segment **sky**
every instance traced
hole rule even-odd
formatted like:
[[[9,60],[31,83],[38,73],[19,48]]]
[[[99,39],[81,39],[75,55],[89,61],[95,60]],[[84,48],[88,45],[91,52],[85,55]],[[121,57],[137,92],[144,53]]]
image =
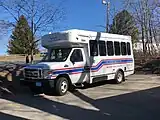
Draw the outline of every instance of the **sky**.
[[[101,26],[106,26],[106,6],[102,4],[102,0],[62,0],[64,1],[62,5],[65,10],[66,15],[66,19],[59,24],[60,29],[57,30],[59,31],[71,29],[80,29],[87,30],[98,31],[102,32],[105,31],[105,28]],[[123,7],[121,1],[122,0],[107,0],[105,1],[110,1],[110,23],[112,23],[112,20],[114,15],[114,11],[115,11],[122,9],[123,9]],[[7,46],[10,33],[4,36],[3,37],[0,33],[0,55],[6,54]],[[0,20],[4,19],[7,15],[6,15],[7,13],[0,12]],[[60,0],[50,0],[50,2],[55,2],[56,4],[59,3]],[[54,32],[53,30],[52,32]],[[115,10],[114,9],[115,7]]]

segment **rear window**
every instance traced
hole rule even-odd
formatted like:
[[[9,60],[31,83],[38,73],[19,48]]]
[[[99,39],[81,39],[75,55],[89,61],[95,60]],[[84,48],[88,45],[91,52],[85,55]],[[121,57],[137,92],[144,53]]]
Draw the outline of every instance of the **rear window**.
[[[127,42],[127,51],[128,55],[131,55],[131,49],[130,44],[131,43]]]

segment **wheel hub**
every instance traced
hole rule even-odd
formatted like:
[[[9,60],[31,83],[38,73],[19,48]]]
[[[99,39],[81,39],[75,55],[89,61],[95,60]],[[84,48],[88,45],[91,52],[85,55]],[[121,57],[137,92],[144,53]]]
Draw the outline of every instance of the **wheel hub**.
[[[121,82],[123,78],[122,74],[119,73],[117,76],[117,80],[120,82]]]
[[[63,81],[61,85],[61,90],[64,94],[67,90],[67,85],[66,81]]]

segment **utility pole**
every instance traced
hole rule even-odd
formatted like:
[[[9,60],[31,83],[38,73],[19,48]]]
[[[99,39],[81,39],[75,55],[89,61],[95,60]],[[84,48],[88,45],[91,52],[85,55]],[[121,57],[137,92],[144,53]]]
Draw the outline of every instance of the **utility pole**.
[[[109,18],[110,6],[110,2],[106,2],[106,0],[102,0],[102,4],[106,5],[106,15],[107,13],[106,18],[106,31],[108,34],[109,30]]]
[[[110,2],[107,2],[107,19],[106,17],[107,21],[106,25],[107,23],[106,27],[106,31],[108,34],[109,30],[109,16],[110,6]]]

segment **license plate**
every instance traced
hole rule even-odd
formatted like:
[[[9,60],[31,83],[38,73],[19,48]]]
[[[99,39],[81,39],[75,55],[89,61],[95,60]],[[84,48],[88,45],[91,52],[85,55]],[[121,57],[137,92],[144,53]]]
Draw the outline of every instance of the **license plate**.
[[[36,82],[36,86],[39,87],[43,86],[42,85],[42,83],[40,82]]]

